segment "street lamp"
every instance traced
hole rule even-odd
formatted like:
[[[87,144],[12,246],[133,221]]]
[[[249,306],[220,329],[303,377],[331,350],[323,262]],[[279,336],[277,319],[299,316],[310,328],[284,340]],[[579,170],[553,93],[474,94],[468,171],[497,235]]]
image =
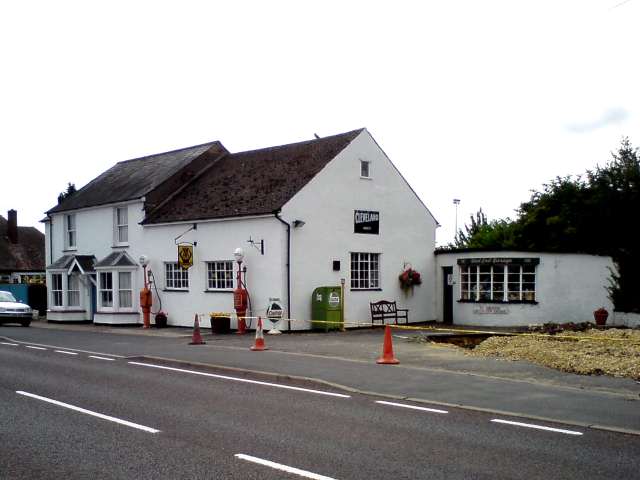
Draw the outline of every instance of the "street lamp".
[[[455,226],[454,237],[454,239],[456,234],[457,236],[458,228],[457,218],[458,214],[458,206],[460,203],[460,199],[455,198],[453,199],[453,203],[455,206]]]
[[[234,309],[236,310],[237,320],[237,334],[246,334],[246,325],[245,320],[248,304],[248,293],[244,286],[242,279],[242,264],[244,257],[244,251],[240,248],[236,248],[233,255],[238,265],[236,284],[236,288],[234,291]]]

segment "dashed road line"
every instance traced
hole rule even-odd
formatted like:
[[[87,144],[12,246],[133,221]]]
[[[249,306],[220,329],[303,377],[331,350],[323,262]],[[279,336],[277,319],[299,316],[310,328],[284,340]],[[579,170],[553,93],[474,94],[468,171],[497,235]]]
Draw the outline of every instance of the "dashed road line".
[[[78,355],[78,353],[74,352],[65,351],[61,350],[54,350],[54,352],[63,354],[72,355]]]
[[[13,343],[4,342],[0,342],[1,345],[14,346],[19,346],[19,344]]]
[[[491,422],[511,425],[529,428],[542,430],[565,434],[576,435],[583,435],[582,432],[575,431],[548,427],[540,425],[530,424],[519,422],[510,421],[499,419],[492,419]]]
[[[384,401],[376,401],[375,403],[392,406],[428,412],[433,413],[446,414],[450,412],[443,410],[430,408],[422,407],[411,405],[397,403]]]
[[[332,477],[328,477],[304,470],[278,463],[245,454],[235,454],[234,456],[239,459],[266,466],[271,468],[314,480],[337,480]]]
[[[41,350],[47,350],[47,348],[35,346],[27,345],[25,347],[30,349]]]
[[[202,372],[165,366],[129,361],[128,364],[171,371],[203,376],[207,377],[253,384],[291,390],[343,398],[351,398],[350,395],[336,393],[298,387],[246,379],[216,374]]]
[[[79,407],[52,399],[45,397],[22,391],[16,391],[17,394],[36,399],[48,403],[69,409],[75,411],[106,420],[141,430],[151,433],[158,433],[161,431],[156,429],[110,416],[95,412]]]
[[[102,357],[98,356],[90,355],[87,357],[100,360],[111,361],[115,361],[115,359],[113,358]]]

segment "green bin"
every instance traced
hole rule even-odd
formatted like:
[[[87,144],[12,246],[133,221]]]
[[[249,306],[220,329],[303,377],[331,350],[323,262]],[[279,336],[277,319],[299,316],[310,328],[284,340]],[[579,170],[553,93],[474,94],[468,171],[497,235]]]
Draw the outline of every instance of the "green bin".
[[[313,292],[311,301],[312,303],[312,328],[325,331],[332,330],[338,330],[344,328],[344,322],[342,316],[342,307],[341,286],[325,286],[316,288]]]

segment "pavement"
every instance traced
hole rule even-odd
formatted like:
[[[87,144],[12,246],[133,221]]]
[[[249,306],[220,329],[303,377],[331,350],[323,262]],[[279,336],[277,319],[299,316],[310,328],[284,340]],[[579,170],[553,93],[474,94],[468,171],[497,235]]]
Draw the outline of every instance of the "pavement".
[[[206,345],[189,345],[193,332],[188,328],[144,329],[137,327],[114,327],[89,324],[63,324],[37,321],[29,328],[3,326],[0,330],[0,337],[13,340],[195,366],[314,381],[351,391],[385,397],[560,423],[636,435],[640,435],[640,383],[633,380],[603,376],[584,376],[561,372],[522,361],[512,361],[466,355],[464,349],[442,344],[424,343],[420,337],[436,333],[416,330],[393,330],[393,348],[400,365],[378,365],[375,361],[382,354],[383,329],[360,329],[343,332],[300,332],[264,336],[268,351],[255,353],[248,349],[254,343],[253,335],[211,334],[209,328],[200,329]]]

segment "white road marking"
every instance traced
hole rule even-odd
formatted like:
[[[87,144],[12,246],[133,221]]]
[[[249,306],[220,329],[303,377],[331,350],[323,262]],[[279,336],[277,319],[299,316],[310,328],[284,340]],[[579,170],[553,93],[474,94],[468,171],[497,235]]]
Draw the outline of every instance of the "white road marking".
[[[303,477],[315,480],[335,480],[334,478],[321,475],[311,472],[292,467],[256,457],[243,454],[235,454],[235,457],[239,459],[255,463]]]
[[[222,375],[208,373],[191,370],[177,368],[150,364],[135,362],[128,362],[129,364],[160,369],[197,375],[221,379],[247,383],[273,387],[291,390],[318,394],[343,398],[350,398],[350,395],[329,392],[290,386],[272,383],[246,379]]]
[[[26,348],[34,349],[39,350],[47,350],[47,349],[43,347],[39,347],[35,346],[26,345]]]
[[[72,355],[78,355],[77,353],[73,352],[58,350],[54,350],[54,352],[63,354]]]
[[[449,411],[416,406],[403,404],[391,402],[383,401],[376,401],[375,403],[405,408],[428,412],[445,414]]]
[[[492,419],[491,422],[499,423],[530,428],[561,433],[573,435],[583,435],[583,433],[581,432],[561,429],[532,424],[523,423],[504,420],[498,419]]]
[[[100,357],[100,356],[89,355],[89,358],[91,358],[108,361],[115,361],[115,359],[113,358]]]
[[[76,411],[82,413],[83,413],[120,424],[152,433],[159,433],[159,430],[110,416],[98,413],[72,405],[48,398],[22,391],[16,391],[17,394],[25,396],[39,400]]]
[[[0,342],[0,344],[10,346],[18,346],[19,344],[4,342]]]

